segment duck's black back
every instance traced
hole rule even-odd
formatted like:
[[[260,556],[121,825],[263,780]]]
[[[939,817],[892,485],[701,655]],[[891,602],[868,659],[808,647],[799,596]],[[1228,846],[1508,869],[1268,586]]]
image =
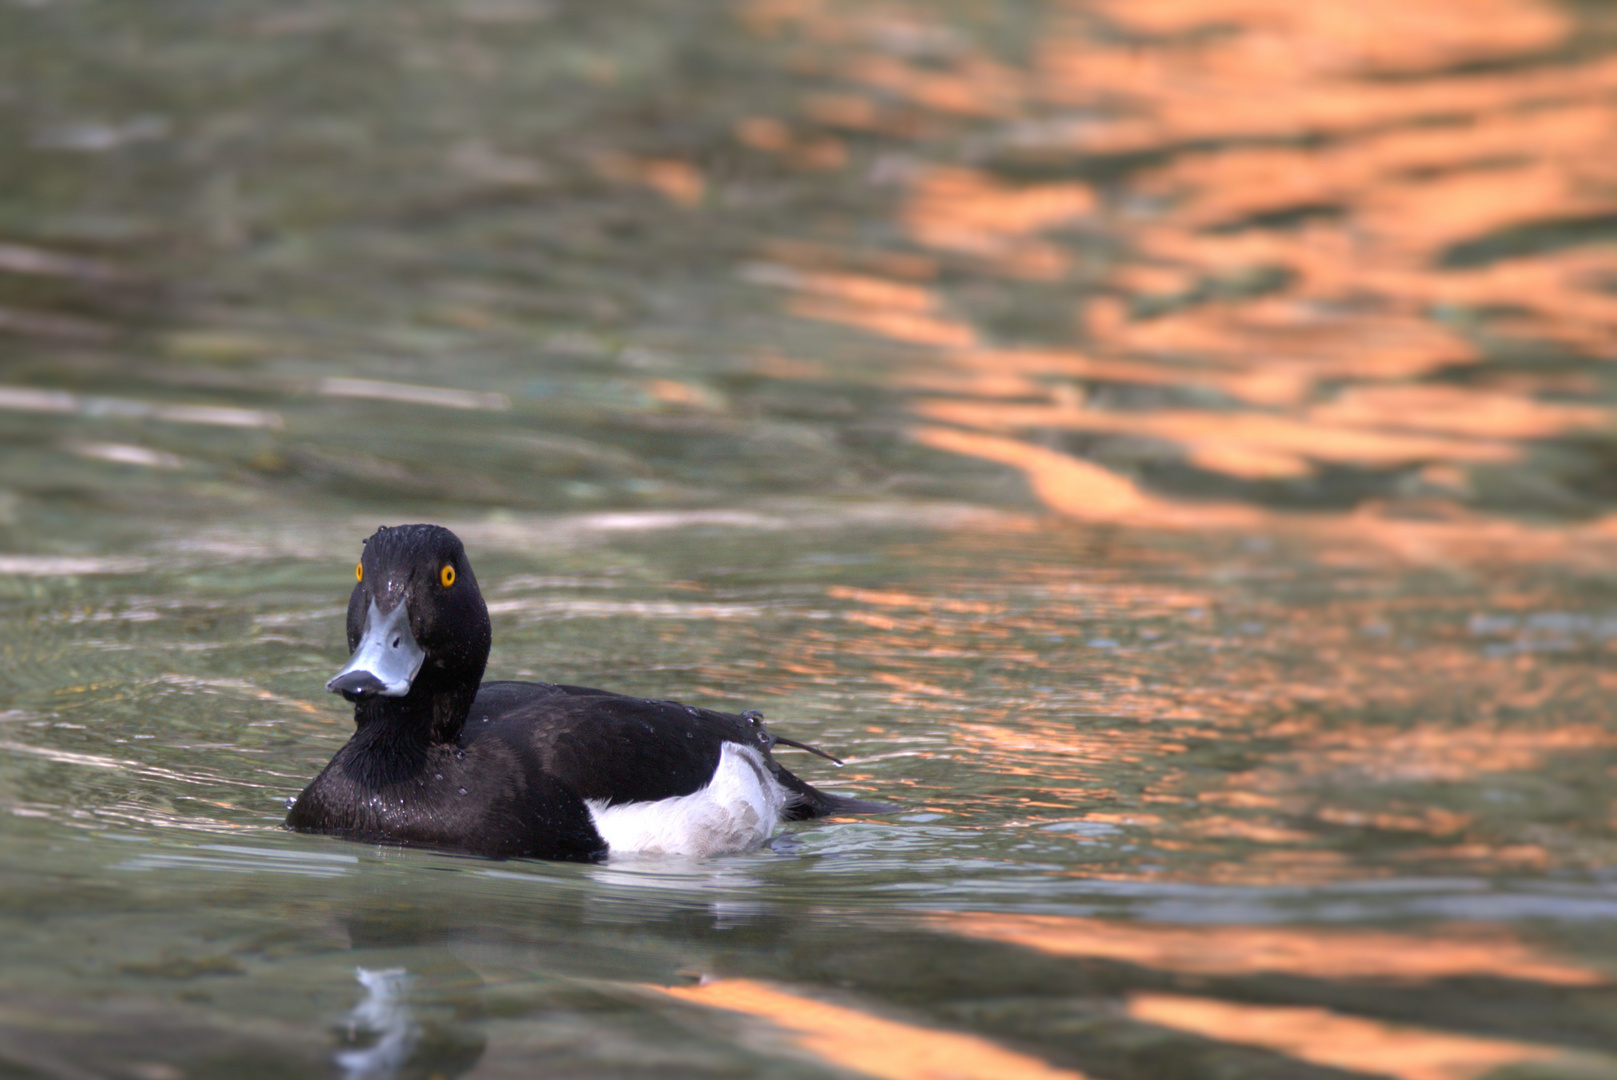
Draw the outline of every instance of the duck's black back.
[[[612,805],[691,795],[710,782],[726,742],[755,747],[775,779],[794,793],[795,800],[784,813],[787,820],[800,820],[840,812],[880,812],[886,805],[830,795],[816,789],[780,766],[768,753],[773,741],[762,725],[746,717],[667,701],[632,697],[587,687],[515,682],[483,682],[461,735],[461,745],[470,746],[482,739],[493,739],[532,750],[542,770],[585,799]]]
[[[768,740],[761,728],[742,717],[667,701],[636,698],[591,688],[545,684],[495,682],[482,684],[462,733],[461,746],[471,746],[487,738],[527,748],[537,756],[540,768],[583,798],[611,805],[658,800],[692,794],[707,785],[718,765],[725,742],[736,742],[767,752]]]

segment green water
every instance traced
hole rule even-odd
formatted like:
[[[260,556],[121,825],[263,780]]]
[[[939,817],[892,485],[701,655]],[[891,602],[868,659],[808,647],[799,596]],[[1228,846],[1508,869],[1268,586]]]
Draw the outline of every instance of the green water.
[[[917,120],[919,135],[849,134],[843,168],[800,167],[736,141],[737,124],[846,84],[817,58],[840,38],[775,32],[721,4],[49,2],[0,6],[0,1077],[1045,1075],[1125,1077],[1617,1076],[1617,847],[1612,801],[1617,585],[1607,533],[1614,425],[1499,438],[1463,495],[1436,507],[1412,468],[1326,466],[1306,480],[1240,482],[1196,470],[1149,438],[1036,431],[1028,445],[1105,462],[1164,497],[1228,499],[1269,514],[1233,527],[1155,528],[1061,517],[1021,471],[915,439],[915,376],[943,366],[929,346],[788,313],[772,253],[783,242],[910,253],[895,185],[916,155],[996,167],[1010,182],[1051,170],[1015,133],[1085,112]],[[497,863],[288,834],[283,808],[352,730],[342,702],[321,688],[344,659],[342,616],[359,542],[381,523],[448,524],[466,541],[495,623],[489,676],[577,683],[765,714],[776,731],[848,757],[847,767],[782,752],[813,783],[902,805],[891,815],[791,826],[760,852],[699,862]],[[934,287],[998,342],[1093,346],[1071,311],[1130,247],[1141,210],[1062,235],[1076,267],[1058,283],[944,259]],[[1518,312],[1430,307],[1419,318],[1473,332],[1490,385],[1543,376],[1549,403],[1607,410],[1617,399],[1606,351],[1490,329]],[[917,4],[889,50],[922,70],[946,70],[959,43],[1026,60],[1055,16],[1041,4]],[[745,981],[891,1023],[896,1066],[849,1033],[844,1053],[813,1042],[780,1010],[739,1011],[661,992]],[[1480,228],[1466,260],[1610,247],[1609,219],[1571,200],[1526,229]],[[1474,545],[1361,537],[1355,512],[1392,502],[1408,522],[1463,520]],[[1097,381],[1088,399],[1121,411],[1231,406],[1194,388]],[[1592,5],[1575,48],[1521,51],[1522,77],[1608,55],[1610,17]],[[1253,1034],[1263,1008],[1317,1009],[1339,1026],[1289,1038]],[[1057,171],[1118,184],[1106,197],[1131,206],[1129,163],[1107,157]],[[622,160],[695,162],[690,179],[626,180]],[[1248,1009],[1223,1032],[1198,1027],[1190,1001]],[[974,1063],[944,1032],[1016,1055],[1016,1065]],[[1365,1031],[1415,1033],[1377,1066]],[[1156,305],[1217,305],[1240,293],[1208,287]],[[407,973],[369,997],[355,971]],[[1081,33],[1121,34],[1097,14]]]

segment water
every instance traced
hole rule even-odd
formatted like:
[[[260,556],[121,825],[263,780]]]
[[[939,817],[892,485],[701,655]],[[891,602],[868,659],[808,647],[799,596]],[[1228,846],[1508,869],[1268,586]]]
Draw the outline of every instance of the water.
[[[1617,645],[1617,378],[1617,23],[1608,4],[1510,0],[974,4],[445,2],[125,5],[48,0],[0,7],[0,1075],[23,1077],[478,1076],[1280,1077],[1373,1074],[1418,1080],[1617,1075],[1613,652]],[[495,863],[286,834],[283,806],[346,738],[350,718],[321,684],[343,661],[341,615],[359,542],[380,522],[442,521],[466,540],[495,621],[491,676],[581,683],[765,713],[776,730],[847,756],[846,769],[793,753],[787,763],[829,789],[896,800],[897,814],[790,827],[762,852],[702,862]]]

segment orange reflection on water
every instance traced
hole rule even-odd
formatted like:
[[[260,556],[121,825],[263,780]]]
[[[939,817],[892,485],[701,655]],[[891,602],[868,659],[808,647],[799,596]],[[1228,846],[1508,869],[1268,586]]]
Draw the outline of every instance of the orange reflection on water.
[[[1024,6],[1013,19],[872,0],[755,0],[741,8],[752,25],[787,44],[804,96],[782,110],[782,131],[835,130],[851,149],[846,178],[874,192],[864,219],[848,221],[845,202],[812,244],[777,240],[763,248],[791,312],[881,338],[860,379],[902,393],[910,437],[927,449],[1005,466],[1048,511],[1085,523],[1167,530],[1223,530],[1306,546],[1320,590],[1405,563],[1463,575],[1472,563],[1543,562],[1603,573],[1617,553],[1617,501],[1606,481],[1617,417],[1606,360],[1617,347],[1617,59],[1572,6],[1541,0],[1104,0]],[[990,618],[899,595],[843,592],[846,620],[883,631],[862,637],[861,658],[892,678],[876,691],[913,715],[963,710],[953,749],[986,772],[1011,777],[1025,807],[1068,804],[1067,821],[1150,807],[1162,820],[1131,829],[1131,842],[1177,852],[1162,871],[1133,858],[1095,864],[1095,874],[1252,884],[1370,878],[1436,867],[1468,874],[1609,863],[1611,838],[1592,827],[1533,827],[1437,785],[1514,786],[1513,773],[1565,773],[1616,745],[1599,717],[1612,638],[1573,641],[1551,658],[1526,641],[1482,640],[1466,630],[1473,611],[1398,631],[1391,606],[1218,612],[1222,598],[1252,599],[1244,584],[1205,605],[1217,618],[1176,623],[1159,646],[1131,641],[1106,654],[1044,647],[1092,618],[1069,604],[1033,618],[1011,603]],[[935,660],[941,648],[1084,678],[1055,680],[1067,721],[1044,724],[1045,705],[977,704]],[[1129,724],[1072,724],[1090,705]],[[1083,529],[1085,543],[1111,543],[1121,530]]]
[[[983,1038],[883,1018],[747,979],[716,979],[691,987],[652,988],[683,1002],[763,1018],[789,1034],[793,1043],[826,1062],[863,1075],[899,1080],[1083,1080],[1082,1073],[1052,1066],[1036,1058],[1001,1047]]]
[[[1004,604],[948,597],[926,596],[892,590],[876,590],[842,586],[832,586],[826,589],[827,595],[839,599],[852,600],[887,607],[914,608],[979,615],[998,615],[1004,611]]]
[[[912,429],[913,438],[931,447],[1011,465],[1024,472],[1037,495],[1052,508],[1075,519],[1100,522],[1134,520],[1153,513],[1158,502],[1142,492],[1132,481],[1094,464],[1057,451],[1019,441],[950,428],[929,426]]]
[[[1296,523],[1285,515],[1242,515],[1152,491],[1103,454],[1065,448],[1055,433],[1160,439],[1192,466],[1248,485],[1315,483],[1323,465],[1409,474],[1405,489],[1470,498],[1474,471],[1536,468],[1531,442],[1612,429],[1611,408],[1558,398],[1565,389],[1543,365],[1498,375],[1476,371],[1501,339],[1552,344],[1590,359],[1617,354],[1617,250],[1596,241],[1617,223],[1617,57],[1564,53],[1580,28],[1567,11],[1544,0],[1319,0],[1175,0],[1043,6],[1025,58],[994,56],[961,27],[904,8],[821,0],[757,0],[742,9],[753,26],[811,42],[797,56],[829,83],[803,99],[807,122],[848,126],[907,149],[876,172],[901,189],[892,224],[959,278],[1056,282],[1072,288],[1071,330],[1083,350],[1008,341],[973,315],[945,278],[925,311],[868,292],[856,301],[801,289],[790,310],[933,351],[892,376],[899,388],[921,392],[915,438],[934,449],[1001,463],[1022,472],[1048,508],[1082,520],[1179,527]],[[1337,519],[1335,532],[1408,551],[1444,544],[1452,557],[1489,518],[1412,529],[1373,512]],[[1146,402],[1126,408],[1088,391],[1109,384],[1210,390],[1245,406]],[[1567,547],[1522,528],[1522,556],[1556,555]],[[1089,180],[1085,169],[1110,155],[1126,165],[1116,183]],[[972,132],[970,167],[946,133]],[[929,121],[892,126],[894,102]]]
[[[1015,186],[998,182],[980,171],[955,167],[929,169],[915,183],[902,217],[914,238],[924,246],[967,253],[991,259],[996,268],[1016,276],[1037,279],[1058,279],[1069,267],[1069,257],[1056,247],[1026,238],[1041,231],[1079,218],[1095,209],[1095,197],[1087,185],[1072,183]]]
[[[1430,834],[1436,836],[1450,836],[1465,829],[1475,821],[1474,815],[1446,810],[1435,807],[1424,807],[1402,812],[1395,810],[1366,811],[1342,807],[1324,806],[1314,810],[1312,816],[1327,823],[1357,827],[1371,827],[1386,831]]]
[[[1082,32],[1052,33],[1037,57],[1037,82],[1044,97],[1071,102],[1093,101],[1099,91],[1121,93],[1140,106],[1135,115],[1098,123],[1083,131],[1084,142],[1108,150],[1142,149],[1172,141],[1305,133],[1353,133],[1409,118],[1503,108],[1525,93],[1540,100],[1604,86],[1611,74],[1601,61],[1496,74],[1449,74],[1445,66],[1529,56],[1563,41],[1573,25],[1555,6],[1535,0],[1488,0],[1489,15],[1480,15],[1475,0],[1431,0],[1416,7],[1389,0],[1360,4],[1342,0],[1320,0],[1312,5],[1216,0],[1149,5],[1110,0],[1102,5],[1111,19],[1142,34],[1175,34],[1146,43],[1106,43]],[[1391,63],[1362,49],[1363,37],[1344,31],[1369,14],[1383,26],[1401,23],[1405,30],[1376,32],[1377,44],[1402,53]],[[1227,31],[1218,35],[1193,33],[1215,27]],[[1419,12],[1414,19],[1398,19],[1396,12]],[[1389,66],[1406,77],[1388,80]]]
[[[1133,4],[1112,0],[1104,5],[1113,14],[1141,30],[1159,34],[1181,33],[1209,27],[1225,20],[1263,25],[1272,34],[1326,40],[1330,50],[1299,57],[1285,49],[1266,50],[1261,54],[1272,65],[1293,65],[1307,69],[1368,67],[1390,70],[1498,59],[1524,48],[1546,48],[1557,43],[1569,29],[1566,17],[1549,5],[1526,4],[1513,0],[1469,0],[1464,4],[1411,4],[1396,0],[1364,0],[1352,4],[1334,3],[1296,4],[1283,0],[1161,0],[1148,4]]]
[[[1123,764],[1134,764],[1185,751],[1185,745],[1175,739],[1173,731],[1103,729],[1088,731],[1075,730],[1070,720],[1044,723],[1024,721],[1016,725],[957,720],[953,736],[962,744],[976,748],[998,775],[1027,775],[1049,783]],[[1070,791],[1056,785],[1043,789],[1055,801],[1041,804],[1066,810],[1073,806]],[[1085,820],[1102,820],[1098,815],[1089,815]],[[1128,701],[1119,701],[1119,708],[1128,708]],[[1042,790],[1036,787],[1027,788],[1031,793]]]
[[[1573,986],[1603,985],[1608,981],[1602,973],[1542,955],[1507,931],[1490,926],[1452,926],[1416,935],[1378,931],[1262,926],[1182,926],[1056,916],[973,913],[936,916],[936,923],[951,932],[1018,945],[1052,955],[1109,960],[1187,974],[1214,976],[1281,974],[1321,979],[1358,979],[1412,982],[1468,977],[1488,977]]]
[[[673,158],[646,158],[614,153],[600,156],[595,162],[597,170],[608,179],[652,188],[677,205],[691,207],[699,205],[705,196],[706,182],[701,172],[691,163]]]
[[[915,411],[926,418],[986,430],[1000,430],[1033,427],[1154,436],[1216,451],[1236,445],[1261,453],[1291,456],[1305,454],[1315,460],[1377,466],[1432,459],[1468,462],[1514,461],[1521,451],[1508,443],[1330,425],[1318,414],[1305,421],[1266,413],[1246,412],[1206,413],[1186,410],[1129,412],[1074,409],[1055,406],[928,400],[916,402]]]
[[[1261,1047],[1319,1065],[1410,1080],[1471,1080],[1506,1066],[1560,1058],[1565,1052],[1548,1046],[1430,1030],[1349,1016],[1322,1008],[1252,1005],[1170,994],[1142,993],[1129,996],[1127,1014],[1135,1020],[1186,1031],[1211,1039]]]
[[[836,169],[845,164],[847,156],[846,148],[840,140],[830,137],[803,137],[794,132],[784,123],[774,117],[754,116],[738,122],[735,129],[737,140],[754,149],[783,156],[790,164],[807,169]]]
[[[793,298],[788,306],[792,314],[870,331],[893,340],[911,344],[952,348],[970,346],[978,340],[976,330],[966,322],[927,310],[934,306],[930,301],[922,308],[910,303],[896,304],[891,302],[891,292],[882,295],[870,287],[854,292],[850,290],[836,291],[825,287],[827,283],[821,280],[817,290]],[[876,284],[867,280],[867,287]]]
[[[1612,423],[1611,411],[1594,405],[1539,401],[1509,393],[1481,391],[1444,385],[1386,385],[1353,387],[1329,402],[1310,409],[1309,418],[1323,424],[1403,429],[1414,428],[1482,439],[1536,439]]]
[[[1423,725],[1400,731],[1376,725],[1356,725],[1320,733],[1307,740],[1307,745],[1279,764],[1282,771],[1295,776],[1316,776],[1328,772],[1343,776],[1357,776],[1377,782],[1451,782],[1472,779],[1485,772],[1526,771],[1539,768],[1548,756],[1617,745],[1617,732],[1596,724],[1562,724],[1552,727],[1526,727],[1504,721],[1465,725]],[[1567,691],[1565,686],[1550,685],[1519,698],[1527,702]],[[1492,690],[1503,699],[1514,696],[1508,684],[1491,683]],[[1258,779],[1248,775],[1235,782]]]
[[[1008,464],[1024,472],[1037,495],[1051,508],[1067,516],[1084,521],[1173,526],[1208,525],[1229,526],[1255,523],[1261,516],[1250,508],[1232,505],[1181,505],[1145,494],[1134,481],[1084,459],[1022,441],[940,426],[912,427],[911,436],[923,444],[939,449]]]

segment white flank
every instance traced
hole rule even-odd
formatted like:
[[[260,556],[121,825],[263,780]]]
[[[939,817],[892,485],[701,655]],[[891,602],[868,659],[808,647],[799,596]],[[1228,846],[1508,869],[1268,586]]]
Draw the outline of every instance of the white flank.
[[[791,794],[774,779],[758,749],[725,741],[717,769],[707,786],[689,795],[648,802],[626,803],[608,806],[604,800],[586,800],[595,827],[614,856],[631,853],[703,857],[752,849],[772,835]]]

